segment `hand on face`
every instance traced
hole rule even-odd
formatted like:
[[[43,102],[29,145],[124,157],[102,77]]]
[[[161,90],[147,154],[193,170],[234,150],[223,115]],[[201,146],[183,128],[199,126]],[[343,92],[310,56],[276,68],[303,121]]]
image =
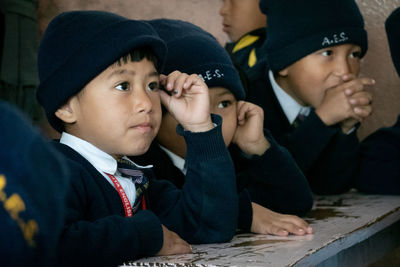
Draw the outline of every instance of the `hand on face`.
[[[160,96],[163,104],[177,121],[185,128],[183,129],[193,132],[202,132],[210,130],[214,127],[212,123],[209,111],[209,102],[208,87],[199,76],[194,74],[190,75],[185,74],[178,71],[175,71],[167,76],[163,75],[160,75],[160,82],[171,95],[168,94],[164,91],[160,90]]]
[[[358,122],[360,122],[371,114],[372,108],[371,104],[372,100],[372,94],[366,91],[366,86],[375,84],[374,80],[366,77],[362,78],[355,78],[354,75],[344,75],[343,80],[344,82],[327,90],[321,104],[316,109],[317,114],[325,124],[329,126],[341,122],[344,133],[349,130]]]
[[[240,149],[245,153],[249,155],[261,155],[271,146],[267,140],[264,135],[263,128],[263,124],[264,114],[262,108],[254,104],[248,102],[242,101],[237,101],[237,114],[238,122],[236,131],[233,138],[232,142],[239,146]]]
[[[280,214],[272,211],[257,204],[252,201],[253,213],[253,219],[251,228],[251,232],[261,234],[270,234],[280,236],[286,236],[290,234],[299,235],[312,234],[312,228],[303,220],[297,216]]]

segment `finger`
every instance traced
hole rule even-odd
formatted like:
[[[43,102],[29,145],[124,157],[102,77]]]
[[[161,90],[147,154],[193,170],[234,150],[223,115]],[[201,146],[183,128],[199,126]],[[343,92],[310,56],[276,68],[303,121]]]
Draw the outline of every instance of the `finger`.
[[[189,76],[188,75],[184,73],[179,73],[181,74],[177,77],[176,78],[174,82],[174,88],[173,92],[174,96],[178,98],[179,97],[181,96],[183,89],[183,87],[185,83]]]
[[[268,230],[267,230],[265,234],[270,234],[278,236],[288,236],[289,234],[289,232],[282,228],[277,226],[270,226]]]
[[[177,71],[173,71],[175,72],[170,73],[166,78],[163,85],[168,92],[173,92],[171,93],[175,95],[179,92],[175,90],[176,84],[176,80],[181,76],[181,72]]]
[[[238,123],[241,125],[244,123],[246,117],[246,113],[249,111],[249,107],[248,103],[243,101],[239,101],[238,104],[237,109],[238,107],[237,114]]]
[[[185,241],[179,237],[175,245],[176,253],[177,254],[185,254],[192,253],[192,247]]]
[[[186,80],[183,86],[184,89],[189,89],[193,86],[192,85],[204,86],[208,88],[207,86],[199,76],[195,74],[191,74]]]
[[[352,106],[361,105],[367,105],[371,104],[372,100],[372,94],[368,92],[362,91],[364,92],[359,92],[351,96],[351,97],[349,100],[350,104],[354,105]]]
[[[283,220],[288,228],[284,228],[294,234],[299,235],[303,235],[309,232],[310,231],[308,223],[296,216],[289,215],[284,217]]]
[[[161,90],[157,91],[159,92],[160,99],[162,104],[168,109],[169,109],[169,104],[171,100],[171,96],[169,95],[165,92]]]
[[[356,115],[362,119],[367,117],[371,115],[372,111],[372,107],[369,105],[367,106],[358,106],[354,108],[354,112]]]
[[[159,80],[161,84],[165,86],[165,81],[166,83],[167,76],[163,74],[160,74],[159,76]]]
[[[371,85],[375,84],[375,80],[371,78],[365,77],[357,79],[356,79],[344,84],[344,91],[347,96],[350,96],[356,93],[364,90],[366,85]]]
[[[354,74],[348,73],[350,74],[346,74],[342,76],[342,81],[345,82],[346,82],[356,79],[356,76]]]

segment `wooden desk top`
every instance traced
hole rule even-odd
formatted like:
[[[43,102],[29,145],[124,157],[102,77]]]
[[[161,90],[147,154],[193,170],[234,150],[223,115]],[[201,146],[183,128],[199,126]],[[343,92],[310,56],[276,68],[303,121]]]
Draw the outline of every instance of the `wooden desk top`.
[[[366,195],[355,193],[333,196],[316,196],[314,207],[305,219],[310,223],[314,231],[314,235],[300,236],[279,237],[268,235],[242,234],[236,235],[231,242],[219,244],[193,245],[193,254],[146,258],[133,262],[128,262],[123,266],[310,266],[314,266],[363,241],[383,230],[400,221],[400,196],[388,196]]]

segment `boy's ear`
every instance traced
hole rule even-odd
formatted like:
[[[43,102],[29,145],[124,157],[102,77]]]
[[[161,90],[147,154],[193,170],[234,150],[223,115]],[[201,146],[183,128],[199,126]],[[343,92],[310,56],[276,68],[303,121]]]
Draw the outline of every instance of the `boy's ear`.
[[[278,72],[279,76],[286,77],[288,74],[288,67],[286,67],[286,68]]]
[[[74,96],[67,101],[67,103],[60,107],[55,113],[55,114],[58,118],[66,123],[72,123],[76,122],[76,116],[73,106]]]

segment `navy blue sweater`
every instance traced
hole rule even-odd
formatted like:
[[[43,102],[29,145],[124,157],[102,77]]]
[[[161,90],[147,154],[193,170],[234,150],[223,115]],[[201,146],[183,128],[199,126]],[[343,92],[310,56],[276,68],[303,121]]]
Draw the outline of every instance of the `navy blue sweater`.
[[[248,33],[241,37],[238,41],[234,42],[226,43],[225,48],[230,55],[233,63],[241,76],[241,79],[245,87],[246,87],[248,83],[256,80],[264,73],[267,68],[267,64],[265,44],[266,36],[266,28],[259,28]],[[252,62],[251,63],[250,59],[251,58],[256,61]]]
[[[68,172],[62,156],[53,149],[41,135],[38,130],[33,128],[28,120],[8,104],[0,101],[0,230],[0,266],[54,266],[57,242],[62,232],[64,223],[64,217],[66,213],[65,199],[68,186]]]
[[[252,84],[250,86],[247,100],[261,106],[264,110],[264,127],[270,130],[279,143],[288,149],[306,176],[314,193],[321,194],[339,194],[348,191],[354,184],[354,176],[357,169],[359,158],[359,142],[355,131],[348,135],[343,133],[339,125],[329,126],[325,125],[313,110],[307,118],[296,128],[291,126],[280,105],[274,93],[270,82],[266,72],[265,75]]]
[[[170,182],[157,180],[151,171],[145,171],[145,175],[149,178],[150,184],[147,193],[148,210],[141,210],[132,217],[128,218],[124,217],[124,209],[117,191],[112,186],[89,162],[76,152],[67,146],[59,143],[54,143],[55,147],[68,158],[67,162],[72,172],[72,190],[69,195],[67,204],[68,210],[65,230],[61,240],[61,263],[67,265],[79,263],[94,266],[117,265],[126,260],[131,260],[139,257],[154,255],[162,248],[163,239],[162,224],[179,235],[190,243],[208,243],[229,241],[235,233],[237,225],[237,203],[236,186],[232,161],[224,144],[221,132],[221,120],[219,119],[218,126],[210,131],[202,133],[191,133],[180,129],[188,144],[188,177],[182,189],[178,189]]]
[[[286,149],[278,145],[269,133],[265,133],[272,146],[261,156],[254,156],[248,157],[237,147],[232,145],[228,148],[235,163],[239,201],[239,214],[238,227],[245,231],[249,231],[252,223],[252,209],[251,202],[255,202],[278,212],[293,214],[302,215],[309,211],[312,207],[313,201],[313,195],[306,179],[290,154]],[[149,164],[154,161],[154,170],[158,178],[166,179],[172,182],[178,187],[182,187],[185,181],[185,175],[175,166],[169,157],[159,146],[157,142],[154,142],[146,154],[133,158],[135,162],[139,162],[142,164]]]
[[[394,126],[380,129],[369,136],[361,143],[361,159],[359,171],[356,181],[357,188],[358,190],[366,193],[381,194],[400,194],[400,115],[397,122]]]

